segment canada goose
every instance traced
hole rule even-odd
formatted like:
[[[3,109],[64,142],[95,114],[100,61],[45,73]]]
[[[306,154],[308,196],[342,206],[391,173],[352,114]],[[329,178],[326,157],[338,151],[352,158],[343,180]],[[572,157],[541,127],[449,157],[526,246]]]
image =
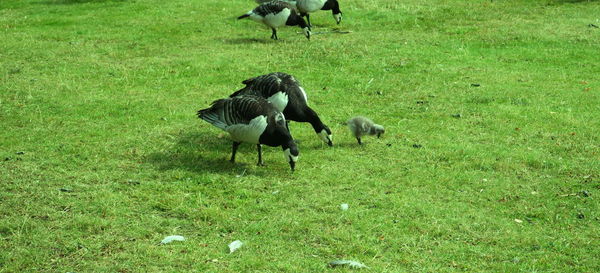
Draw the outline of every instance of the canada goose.
[[[309,27],[312,27],[309,14],[319,10],[331,10],[334,18],[337,24],[340,24],[342,17],[342,13],[339,8],[339,4],[337,0],[282,0],[296,6],[301,16],[305,16],[307,19],[307,23]],[[271,0],[254,0],[258,3],[265,3]]]
[[[359,145],[362,145],[361,136],[366,135],[375,135],[379,138],[385,131],[383,126],[376,124],[371,120],[365,117],[361,116],[357,116],[347,121],[347,124],[350,130],[357,139]]]
[[[310,40],[310,29],[302,17],[298,13],[295,6],[283,1],[279,1],[275,0],[261,4],[257,7],[243,15],[238,17],[238,19],[242,19],[248,17],[253,20],[264,24],[268,26],[272,29],[272,34],[271,38],[277,40],[277,28],[285,25],[292,26],[298,25],[302,29],[305,36]]]
[[[281,146],[292,171],[294,171],[299,154],[298,148],[291,135],[287,127],[284,115],[279,111],[269,102],[262,97],[254,96],[240,96],[236,97],[216,100],[212,103],[210,108],[204,109],[198,111],[198,117],[229,133],[233,141],[231,163],[235,162],[235,157],[238,146],[243,142],[252,143],[257,145],[258,153],[258,161],[257,165],[264,165],[262,158],[262,144],[274,147]]]
[[[340,24],[342,17],[342,13],[339,8],[339,4],[337,0],[297,0],[296,5],[299,11],[301,16],[306,16],[308,26],[312,27],[310,20],[310,16],[309,14],[318,10],[331,10],[334,18],[337,24]]]
[[[306,93],[297,80],[291,75],[281,72],[272,73],[245,80],[241,83],[247,85],[229,96],[232,97],[243,95],[253,95],[265,98],[273,104],[277,109],[283,113],[288,121],[291,120],[299,122],[309,122],[321,140],[331,146],[333,145],[331,131],[321,120],[315,111],[310,108],[307,104],[307,97]]]

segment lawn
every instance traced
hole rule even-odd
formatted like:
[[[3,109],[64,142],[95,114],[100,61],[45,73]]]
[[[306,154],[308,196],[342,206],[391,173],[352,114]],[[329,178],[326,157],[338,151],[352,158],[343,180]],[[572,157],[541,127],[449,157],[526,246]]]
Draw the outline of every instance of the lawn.
[[[339,0],[344,17],[338,26],[328,10],[312,14],[313,34],[309,42],[298,27],[280,28],[278,41],[270,40],[271,30],[254,22],[234,19],[257,5],[251,0],[136,0],[124,1],[62,0],[0,0],[0,272],[463,272],[600,272],[600,1],[520,0]],[[257,167],[255,146],[242,144],[235,165],[228,162],[231,144],[226,134],[196,117],[196,111],[242,87],[241,80],[276,71],[288,72],[300,80],[307,91],[310,105],[333,131],[334,148],[323,144],[307,123],[290,123],[292,134],[299,141],[300,159],[293,174],[278,148],[264,147],[265,167]],[[387,132],[379,139],[368,136],[360,147],[345,126],[346,119],[362,114],[385,126]],[[360,261],[369,269],[329,268],[327,263],[339,259]],[[163,245],[159,242],[168,235],[183,235],[187,240]],[[245,244],[230,255],[227,245],[238,239]]]

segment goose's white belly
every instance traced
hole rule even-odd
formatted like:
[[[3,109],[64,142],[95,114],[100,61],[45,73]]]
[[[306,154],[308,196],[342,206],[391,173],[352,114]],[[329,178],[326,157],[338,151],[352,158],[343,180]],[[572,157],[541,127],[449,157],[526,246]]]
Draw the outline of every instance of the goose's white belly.
[[[256,117],[249,122],[249,124],[238,124],[230,125],[224,129],[230,134],[232,139],[237,142],[245,142],[254,144],[258,144],[260,137],[265,130],[267,126],[267,117],[262,115]]]
[[[252,15],[250,16],[253,20],[261,22],[272,28],[277,28],[284,25],[287,21],[287,20],[291,13],[290,9],[286,8],[281,11],[280,12],[275,14],[271,13],[266,15],[267,16],[262,17],[258,15],[254,16]]]
[[[267,100],[273,104],[278,111],[283,112],[288,103],[288,95],[285,93],[280,91],[269,97]]]
[[[297,3],[297,8],[302,12],[306,13],[310,13],[319,10],[323,7],[326,2],[326,0],[299,0]]]

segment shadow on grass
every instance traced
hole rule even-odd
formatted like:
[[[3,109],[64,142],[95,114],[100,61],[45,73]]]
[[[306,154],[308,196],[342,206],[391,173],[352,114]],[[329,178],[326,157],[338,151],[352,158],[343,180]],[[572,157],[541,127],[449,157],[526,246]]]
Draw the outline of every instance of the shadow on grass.
[[[228,44],[234,45],[245,44],[250,44],[255,43],[266,44],[271,43],[271,40],[269,39],[246,38],[227,38],[222,40],[225,42],[223,43]]]
[[[246,167],[245,164],[237,162],[233,164],[228,161],[231,151],[231,141],[227,138],[220,139],[215,137],[207,137],[199,133],[186,133],[179,136],[175,144],[161,151],[152,153],[144,158],[145,161],[154,165],[161,170],[183,169],[190,171],[202,173],[206,172],[219,173],[235,173],[241,168]],[[239,146],[241,151],[245,147]]]
[[[266,165],[262,167],[255,167],[257,160],[257,152],[255,144],[242,143],[239,147],[237,154],[235,163],[229,162],[231,154],[232,143],[229,137],[226,133],[220,133],[225,136],[221,138],[217,137],[218,133],[201,133],[194,129],[189,129],[175,137],[175,141],[173,144],[163,147],[158,151],[149,154],[144,157],[142,161],[153,165],[158,169],[162,171],[175,170],[183,170],[198,173],[216,173],[234,175],[239,175],[243,173],[247,176],[270,176],[273,170],[281,168],[288,171],[288,164],[278,156],[272,161],[266,158],[268,153],[281,153],[281,147],[270,147],[263,144],[263,156]],[[306,149],[331,149],[325,144],[315,143],[314,147],[310,146],[302,147]],[[363,148],[354,143],[345,143],[341,146],[352,146],[356,148]]]
[[[375,147],[381,146],[385,146],[387,144],[385,143],[381,143],[374,141],[365,141],[365,139],[362,140],[363,144],[361,145],[358,144],[357,141],[350,141],[350,140],[342,142],[336,142],[334,143],[334,147],[338,148],[351,149],[367,149],[372,146]]]
[[[568,4],[583,3],[591,3],[600,1],[598,0],[552,0],[548,3],[553,4],[563,4],[570,3]]]
[[[129,0],[45,0],[47,1],[42,1],[36,2],[34,2],[38,4],[53,5],[72,5],[76,4],[93,3],[109,3],[122,2],[126,2]]]

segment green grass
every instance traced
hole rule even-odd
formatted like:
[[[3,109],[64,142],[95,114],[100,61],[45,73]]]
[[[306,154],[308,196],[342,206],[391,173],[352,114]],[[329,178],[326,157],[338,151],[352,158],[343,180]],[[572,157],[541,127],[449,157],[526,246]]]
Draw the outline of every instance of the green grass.
[[[600,247],[600,136],[600,29],[588,25],[600,25],[600,2],[596,1],[340,0],[344,18],[339,28],[351,34],[314,34],[310,42],[291,27],[279,29],[279,41],[271,41],[269,30],[249,20],[234,20],[255,5],[251,0],[220,1],[208,0],[137,1],[3,0],[0,4],[0,172],[0,272],[343,272],[351,269],[327,269],[327,262],[337,259],[361,260],[372,272],[599,272]],[[196,118],[194,112],[240,88],[242,80],[276,70],[293,74],[305,85],[311,105],[334,132],[334,148],[322,144],[308,124],[291,123],[292,134],[300,141],[301,158],[292,175],[278,148],[264,148],[266,167],[255,167],[255,147],[242,144],[236,164],[229,164],[230,142],[219,130]],[[356,114],[367,115],[387,128],[383,139],[366,138],[364,147],[359,147],[342,123]],[[311,17],[316,32],[337,28],[329,12],[318,12]],[[158,246],[163,236],[182,234],[188,241]],[[227,254],[227,244],[238,239],[246,244],[234,254]],[[351,205],[348,211],[339,210],[341,202]]]

